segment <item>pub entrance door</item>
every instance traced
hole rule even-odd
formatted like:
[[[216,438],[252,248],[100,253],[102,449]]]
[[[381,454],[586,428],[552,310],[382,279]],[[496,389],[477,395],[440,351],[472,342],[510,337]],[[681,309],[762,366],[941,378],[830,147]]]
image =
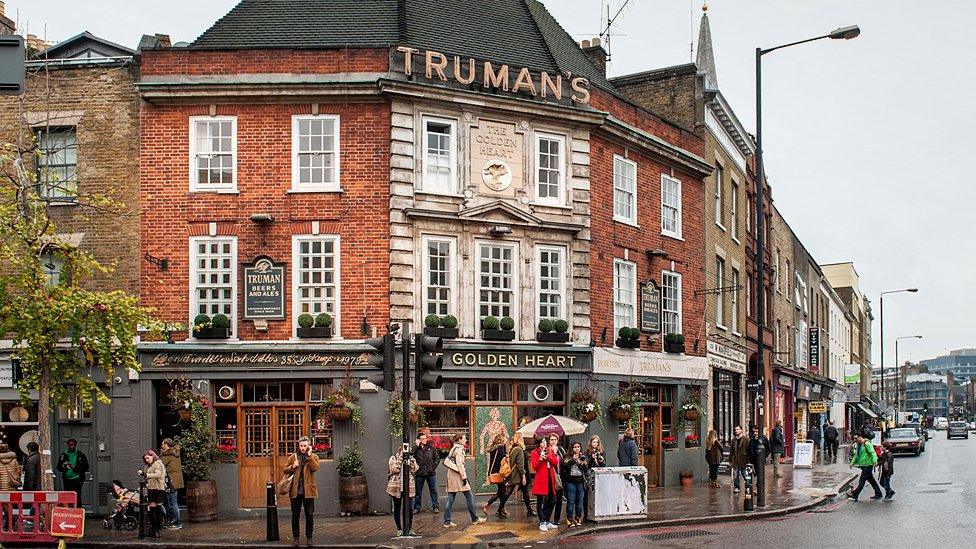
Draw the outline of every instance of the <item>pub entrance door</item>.
[[[240,408],[239,422],[243,427],[243,452],[240,459],[240,507],[245,508],[258,508],[266,506],[266,482],[275,482],[280,478],[282,469],[289,455],[297,451],[297,442],[303,433],[308,433],[308,420],[305,407],[285,406],[256,406]]]
[[[661,408],[657,406],[649,406],[645,405],[640,408],[641,413],[640,430],[638,434],[638,443],[642,452],[643,464],[647,471],[648,487],[660,487],[661,463]]]

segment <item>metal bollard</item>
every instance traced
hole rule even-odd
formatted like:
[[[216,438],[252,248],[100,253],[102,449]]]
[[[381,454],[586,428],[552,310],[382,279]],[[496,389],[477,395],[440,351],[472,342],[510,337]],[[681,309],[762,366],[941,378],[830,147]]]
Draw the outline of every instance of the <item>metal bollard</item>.
[[[765,459],[760,459],[756,466],[756,480],[755,484],[756,492],[756,506],[761,507],[765,507]]]
[[[147,511],[148,495],[147,483],[144,480],[140,482],[139,489],[139,496],[140,500],[139,505],[139,530],[138,539],[145,539],[147,536],[147,521],[148,515]]]
[[[743,507],[743,511],[754,511],[753,490],[752,482],[747,481],[746,485],[745,492]],[[752,464],[746,466],[746,471],[749,476],[753,478],[752,471]]]
[[[280,539],[275,487],[275,483],[269,482],[266,484],[267,504],[267,510],[266,541],[279,541]]]

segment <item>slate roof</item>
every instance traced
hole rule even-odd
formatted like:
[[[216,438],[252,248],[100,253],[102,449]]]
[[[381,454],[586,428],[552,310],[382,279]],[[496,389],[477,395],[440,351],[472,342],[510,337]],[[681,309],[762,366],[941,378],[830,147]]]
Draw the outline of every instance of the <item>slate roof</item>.
[[[579,47],[538,0],[243,0],[194,41],[190,47],[196,49],[241,49],[272,48],[321,49],[351,47],[385,47],[403,45],[501,62],[553,73],[567,70],[590,79],[594,85],[612,91],[613,87],[593,65]]]

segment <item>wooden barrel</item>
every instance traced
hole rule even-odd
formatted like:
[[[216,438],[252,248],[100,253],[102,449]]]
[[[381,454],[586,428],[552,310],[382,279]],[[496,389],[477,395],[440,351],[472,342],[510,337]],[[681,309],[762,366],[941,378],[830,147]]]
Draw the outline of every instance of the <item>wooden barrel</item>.
[[[339,504],[341,513],[359,515],[366,515],[368,511],[368,487],[365,476],[358,476],[356,477],[339,477]]]
[[[189,522],[204,522],[213,521],[218,518],[218,496],[216,483],[213,479],[206,481],[191,481],[186,484],[187,512]]]

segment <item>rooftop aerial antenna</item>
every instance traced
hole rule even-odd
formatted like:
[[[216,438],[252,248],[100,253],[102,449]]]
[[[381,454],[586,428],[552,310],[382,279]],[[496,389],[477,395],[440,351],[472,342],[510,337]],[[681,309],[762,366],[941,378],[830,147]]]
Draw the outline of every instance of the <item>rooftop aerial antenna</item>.
[[[624,9],[630,4],[631,0],[624,0],[616,12],[611,17],[611,8],[608,2],[606,6],[606,12],[607,16],[606,23],[602,30],[599,34],[599,38],[604,42],[607,55],[607,61],[611,61],[610,38],[612,36],[625,36],[627,35],[616,33],[611,33],[611,30]],[[601,18],[602,16],[602,12],[603,4],[601,1]]]

